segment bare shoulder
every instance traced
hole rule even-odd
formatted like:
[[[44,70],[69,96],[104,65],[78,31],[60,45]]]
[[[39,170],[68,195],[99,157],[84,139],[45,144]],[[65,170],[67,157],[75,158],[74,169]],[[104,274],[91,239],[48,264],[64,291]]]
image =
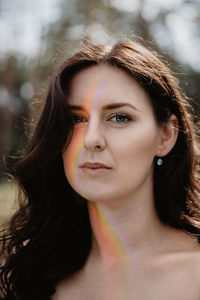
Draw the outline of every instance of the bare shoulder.
[[[190,299],[199,300],[200,298],[200,245],[197,245],[196,249],[189,251],[177,252],[172,255],[167,259],[165,264],[166,268],[166,280],[170,277],[171,285],[171,289],[174,281],[174,289],[179,289],[183,291],[183,296],[187,294],[189,290]],[[184,297],[181,299],[185,299]]]
[[[192,275],[191,279],[192,278],[195,279],[195,277],[199,284],[200,282],[200,245],[198,242],[195,247],[192,249],[185,251],[179,251],[166,255],[166,259],[164,259],[164,267],[165,265],[167,271],[171,270],[170,269],[175,271],[176,270],[184,271],[185,270],[188,275]]]
[[[111,294],[102,296],[102,290],[108,291],[109,288],[118,286],[119,293],[124,293],[124,285],[126,288],[127,295],[120,299],[132,299],[132,294],[137,295],[136,299],[160,299],[164,300],[169,299],[183,299],[200,300],[200,243],[195,246],[183,251],[174,251],[158,257],[154,259],[146,259],[143,268],[141,263],[138,270],[135,264],[133,267],[126,270],[126,276],[122,275],[119,282],[115,280],[115,276],[106,277],[104,273],[102,278],[106,278],[105,283],[99,276],[97,270],[91,267],[85,268],[69,278],[62,281],[56,287],[56,293],[53,295],[52,300],[63,300],[92,299],[118,299],[114,289]],[[146,287],[146,293],[143,288],[144,284]]]
[[[187,252],[182,255],[183,256],[183,260],[185,260],[186,264],[187,265],[191,267],[191,270],[193,270],[194,274],[200,275],[200,244],[197,244],[197,245],[196,249]],[[199,279],[200,281],[200,276]]]
[[[191,256],[192,256],[193,260],[191,261],[193,261],[193,265],[197,273],[198,276],[199,274],[199,282],[200,280],[200,244],[199,247],[196,251],[193,252]]]

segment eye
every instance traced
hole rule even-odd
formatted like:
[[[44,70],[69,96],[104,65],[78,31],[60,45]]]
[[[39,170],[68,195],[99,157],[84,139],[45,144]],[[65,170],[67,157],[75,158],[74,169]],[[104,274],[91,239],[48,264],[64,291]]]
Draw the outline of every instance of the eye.
[[[132,119],[128,116],[128,115],[120,113],[117,113],[108,120],[116,119],[114,121],[114,122],[119,123],[126,123]]]
[[[87,121],[85,117],[81,115],[74,115],[72,116],[73,122],[73,124],[78,124],[79,123],[86,122]]]

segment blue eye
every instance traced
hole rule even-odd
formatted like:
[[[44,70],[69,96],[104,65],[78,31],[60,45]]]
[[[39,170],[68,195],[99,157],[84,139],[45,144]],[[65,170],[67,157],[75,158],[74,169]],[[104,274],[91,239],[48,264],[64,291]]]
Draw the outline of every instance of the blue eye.
[[[122,114],[117,113],[116,115],[115,113],[115,115],[111,117],[111,119],[115,118],[115,122],[118,123],[125,123],[131,120],[131,119],[128,115]]]
[[[119,124],[120,123],[126,123],[132,119],[128,116],[129,115],[118,113],[116,113],[116,114],[109,118],[109,120],[113,120],[112,121]],[[87,120],[84,116],[80,115],[74,115],[72,116],[73,120],[73,124],[78,124],[82,123],[87,122]]]
[[[76,124],[84,122],[86,122],[86,118],[82,117],[84,116],[78,115],[74,115],[73,118],[73,123]]]

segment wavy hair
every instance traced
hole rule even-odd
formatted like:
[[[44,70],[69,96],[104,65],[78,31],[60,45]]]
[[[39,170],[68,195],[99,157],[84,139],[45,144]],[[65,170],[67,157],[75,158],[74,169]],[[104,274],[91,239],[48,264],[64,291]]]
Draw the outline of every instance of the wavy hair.
[[[86,43],[82,46],[81,50],[65,61],[57,71],[52,75],[44,107],[32,137],[23,157],[12,171],[25,198],[5,229],[1,232],[2,254],[3,261],[0,271],[1,293],[1,299],[40,300],[49,299],[54,292],[56,284],[62,279],[70,276],[84,266],[91,248],[91,229],[86,201],[73,190],[69,184],[64,173],[61,150],[68,145],[71,139],[73,131],[72,121],[67,102],[70,82],[74,75],[82,69],[92,65],[107,64],[123,70],[136,80],[149,94],[156,118],[158,124],[167,123],[172,113],[177,116],[179,125],[179,134],[175,145],[171,152],[164,158],[164,164],[160,167],[154,166],[154,186],[155,204],[158,216],[162,222],[196,236],[200,234],[200,187],[198,163],[198,141],[188,99],[180,88],[178,82],[166,64],[162,62],[158,55],[136,42],[128,40],[118,42],[112,46]]]

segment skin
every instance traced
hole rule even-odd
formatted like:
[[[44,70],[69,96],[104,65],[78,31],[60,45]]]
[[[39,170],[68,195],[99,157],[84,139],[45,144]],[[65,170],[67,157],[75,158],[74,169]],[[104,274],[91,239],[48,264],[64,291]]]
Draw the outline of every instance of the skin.
[[[175,142],[177,133],[171,128],[158,126],[155,120],[152,107],[148,96],[138,83],[122,71],[116,71],[112,66],[95,66],[78,73],[72,80],[69,102],[72,105],[83,106],[84,110],[72,111],[75,116],[74,134],[71,142],[69,146],[63,154],[64,167],[67,179],[74,189],[84,197],[90,201],[106,204],[115,208],[122,205],[124,206],[125,198],[127,203],[133,199],[138,197],[147,190],[152,195],[153,161],[156,156],[165,156],[171,149]],[[111,167],[111,170],[102,176],[87,176],[77,166],[87,161],[96,162],[101,162]],[[121,103],[126,106],[109,110],[104,110],[104,106],[113,103]],[[96,86],[93,94],[88,96],[88,91],[94,83],[94,77]],[[115,113],[126,115],[132,120],[128,120],[122,116],[117,119]],[[75,159],[77,154],[79,156],[78,163]],[[76,176],[71,176],[75,169]],[[100,97],[96,96],[100,89]],[[103,88],[99,87],[103,81]],[[78,185],[76,178],[80,179]],[[81,148],[77,148],[81,143]]]
[[[88,200],[89,215],[93,234],[92,247],[89,257],[84,268],[80,273],[68,281],[64,281],[59,285],[54,299],[62,300],[68,295],[73,299],[79,299],[78,294],[83,292],[85,285],[92,287],[82,294],[82,299],[134,299],[148,299],[177,299],[163,296],[167,289],[162,286],[163,279],[172,286],[171,294],[180,297],[179,281],[188,285],[194,270],[191,266],[200,262],[199,255],[199,247],[195,238],[161,223],[155,211],[153,189],[153,174],[156,157],[163,157],[171,151],[176,141],[178,133],[177,126],[177,119],[173,114],[167,124],[158,125],[155,119],[150,99],[144,89],[132,78],[123,71],[108,65],[100,65],[87,68],[76,74],[72,80],[69,95],[69,104],[75,106],[83,106],[81,110],[73,109],[74,121],[74,131],[71,143],[63,152],[63,163],[66,176],[73,189]],[[86,174],[79,166],[87,161],[103,163],[110,167],[105,173],[98,175]],[[104,107],[114,103],[124,105],[118,108],[106,109]],[[197,299],[198,290],[192,286],[194,292],[194,300]],[[193,298],[183,298],[189,295],[181,294],[181,299],[193,299]],[[143,286],[146,282],[148,293],[143,290]],[[180,274],[176,279],[170,274]],[[178,286],[178,292],[174,291]]]

